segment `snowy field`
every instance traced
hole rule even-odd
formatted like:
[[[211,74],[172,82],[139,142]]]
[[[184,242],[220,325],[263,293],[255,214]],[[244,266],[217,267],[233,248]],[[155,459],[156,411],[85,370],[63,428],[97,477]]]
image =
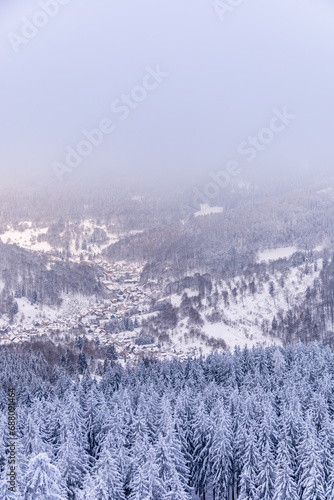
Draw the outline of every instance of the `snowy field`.
[[[297,248],[293,246],[289,247],[284,247],[273,249],[266,249],[259,253],[258,257],[257,262],[267,262],[280,259],[283,258],[288,258],[292,256],[297,250]]]
[[[223,207],[216,206],[212,207],[207,204],[200,204],[200,210],[194,213],[195,217],[208,215],[216,213],[222,213],[224,209],[223,208]]]
[[[43,241],[38,241],[39,236],[47,233],[48,229],[47,227],[43,228],[33,228],[31,222],[27,221],[20,224],[22,226],[22,230],[14,230],[12,227],[8,226],[6,231],[0,235],[0,238],[3,243],[15,244],[23,248],[32,250],[37,251],[42,251],[47,252],[51,250],[51,246],[47,242]]]
[[[90,248],[90,253],[99,254],[109,245],[119,241],[119,235],[109,232],[105,224],[99,224],[98,226],[94,220],[83,220],[79,226],[79,236],[74,229],[72,239],[70,240],[69,249],[73,256],[78,256],[82,253],[88,253],[82,249],[82,243],[84,239],[88,241],[88,245]],[[55,249],[47,241],[37,241],[42,235],[46,235],[48,231],[48,227],[38,228],[34,226],[32,222],[28,221],[24,221],[19,224],[20,227],[18,231],[8,225],[6,231],[0,234],[0,238],[3,243],[15,244],[25,249],[36,251],[48,252]],[[99,244],[90,242],[95,229],[102,229],[106,234],[106,238],[105,242]],[[78,235],[80,242],[79,249],[76,245]],[[60,238],[64,235],[60,232],[59,236]],[[61,245],[55,248],[62,249]],[[68,228],[71,229],[71,223]]]

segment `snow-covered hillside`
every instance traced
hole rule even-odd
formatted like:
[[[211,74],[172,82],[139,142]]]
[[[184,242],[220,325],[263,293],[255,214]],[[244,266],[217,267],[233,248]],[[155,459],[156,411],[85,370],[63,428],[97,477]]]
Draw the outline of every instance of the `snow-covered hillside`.
[[[292,307],[301,304],[304,299],[307,288],[312,286],[314,282],[319,276],[321,264],[321,258],[316,263],[317,271],[314,271],[314,266],[305,273],[305,265],[291,268],[287,276],[283,279],[282,274],[278,273],[269,276],[268,282],[264,285],[258,282],[257,277],[253,276],[253,294],[249,286],[243,291],[244,280],[241,276],[227,282],[215,283],[218,299],[213,306],[211,296],[202,300],[202,308],[200,315],[202,322],[197,328],[203,336],[192,337],[188,334],[194,326],[188,321],[181,321],[173,333],[173,342],[177,350],[186,350],[191,346],[195,347],[206,355],[211,349],[209,339],[224,341],[229,349],[233,350],[235,346],[269,345],[273,343],[281,343],[278,338],[271,336],[272,330],[271,326],[274,316],[283,315]],[[198,293],[191,290],[186,290],[181,294],[173,294],[170,299],[173,306],[180,308],[183,293],[189,297],[198,297]],[[281,248],[272,251],[270,256],[282,257]],[[228,305],[224,299],[224,293],[229,295]],[[233,295],[238,288],[238,294]]]
[[[62,230],[54,227],[40,227],[30,221],[23,221],[15,225],[15,229],[11,224],[7,226],[0,235],[0,238],[3,243],[14,244],[22,248],[38,252],[48,252],[67,251],[71,256],[72,260],[78,261],[81,254],[82,259],[87,259],[89,255],[94,256],[101,254],[104,249],[126,235],[119,235],[111,231],[104,223],[98,222],[92,219],[88,219],[78,223],[68,221]]]
[[[36,251],[42,251],[47,252],[52,249],[51,245],[45,241],[39,241],[39,237],[46,234],[49,228],[45,227],[41,228],[33,227],[33,223],[30,221],[26,221],[19,224],[19,229],[15,230],[12,226],[7,226],[7,230],[0,234],[0,238],[3,243],[8,243],[15,244],[23,248]]]

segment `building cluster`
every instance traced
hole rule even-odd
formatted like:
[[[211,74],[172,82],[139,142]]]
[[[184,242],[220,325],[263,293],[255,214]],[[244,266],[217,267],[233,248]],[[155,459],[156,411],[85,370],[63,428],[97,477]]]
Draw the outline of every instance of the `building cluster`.
[[[61,308],[52,319],[46,317],[47,313],[43,314],[44,318],[36,320],[26,320],[21,323],[8,323],[0,327],[0,344],[7,344],[23,342],[46,335],[51,338],[55,335],[62,336],[75,332],[88,338],[97,340],[104,345],[113,345],[119,358],[128,361],[143,356],[166,358],[177,357],[181,359],[198,355],[197,347],[193,346],[185,350],[176,346],[165,346],[155,343],[140,346],[136,343],[140,330],[141,319],[149,314],[150,307],[153,299],[157,299],[157,283],[153,280],[149,280],[143,284],[140,280],[141,267],[122,263],[111,264],[100,259],[95,262],[98,268],[98,278],[107,293],[107,299],[101,300],[93,299],[83,304],[77,297],[67,301],[67,305]],[[112,332],[111,328],[106,328],[106,323],[118,322],[125,318],[131,319],[132,325],[131,330]]]

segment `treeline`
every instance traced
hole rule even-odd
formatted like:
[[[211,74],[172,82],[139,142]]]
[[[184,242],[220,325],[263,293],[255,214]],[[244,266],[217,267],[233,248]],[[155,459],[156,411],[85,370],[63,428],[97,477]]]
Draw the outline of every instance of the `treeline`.
[[[28,342],[7,345],[5,349],[10,353],[15,353],[23,358],[28,355],[38,356],[42,352],[44,361],[47,365],[49,370],[56,370],[60,368],[65,371],[68,376],[72,377],[76,374],[90,373],[93,376],[97,375],[100,376],[105,372],[110,364],[114,366],[115,362],[118,358],[114,345],[112,344],[105,345],[100,343],[99,339],[88,339],[84,334],[80,334],[78,330],[73,329],[71,332],[61,336],[56,332],[52,332],[52,340],[46,335],[41,336]]]
[[[334,355],[330,348],[312,344],[283,349],[275,346],[268,348],[236,349],[234,353],[215,354],[192,361],[143,361],[135,368],[109,364],[99,381],[86,370],[80,379],[77,372],[69,376],[64,367],[48,364],[42,354],[27,353],[23,355],[2,348],[0,352],[0,413],[0,495],[4,500],[18,498],[31,499],[150,500],[190,500],[196,491],[196,498],[222,500],[265,500],[328,500],[334,498]],[[14,388],[16,395],[16,494],[7,490],[8,455],[7,388]]]

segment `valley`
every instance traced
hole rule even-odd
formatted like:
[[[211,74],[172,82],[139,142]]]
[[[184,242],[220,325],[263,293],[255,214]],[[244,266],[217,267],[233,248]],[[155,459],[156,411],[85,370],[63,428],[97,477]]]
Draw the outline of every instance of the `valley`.
[[[112,346],[116,358],[123,363],[137,363],[142,358],[183,359],[206,356],[215,350],[222,352],[245,346],[268,346],[274,343],[282,345],[302,337],[302,331],[288,334],[286,324],[293,311],[301,320],[320,305],[317,300],[310,301],[321,281],[321,273],[330,253],[328,235],[320,235],[314,242],[314,247],[305,249],[298,240],[287,240],[288,245],[280,245],[282,238],[273,237],[271,246],[259,248],[251,242],[251,235],[243,234],[244,242],[236,253],[234,237],[240,240],[241,233],[229,232],[231,239],[225,246],[229,265],[212,267],[211,257],[203,253],[202,258],[188,250],[184,251],[175,239],[186,238],[190,242],[197,231],[206,232],[212,227],[214,232],[225,230],[244,205],[247,212],[253,201],[242,201],[242,194],[234,210],[218,205],[202,205],[185,219],[180,217],[180,222],[138,228],[135,209],[131,212],[134,224],[131,228],[118,224],[115,216],[54,221],[40,220],[18,220],[2,225],[0,239],[6,252],[19,252],[22,263],[14,277],[3,267],[0,288],[2,299],[0,326],[0,345],[9,345],[46,339],[62,344],[79,337],[105,347]],[[323,338],[331,342],[332,319],[326,317],[321,325]],[[27,262],[34,257],[40,263],[27,279]],[[239,267],[237,253],[245,254],[242,246],[252,250]],[[143,195],[131,196],[135,204],[143,207],[145,199]],[[211,238],[214,233],[208,233],[206,252],[217,245]],[[261,203],[252,216],[254,225],[261,210]],[[327,192],[319,191],[314,195],[323,200]],[[166,254],[166,248],[170,243],[174,244],[172,253]],[[91,281],[88,289],[86,280],[89,274]],[[217,248],[216,257],[222,252]]]

